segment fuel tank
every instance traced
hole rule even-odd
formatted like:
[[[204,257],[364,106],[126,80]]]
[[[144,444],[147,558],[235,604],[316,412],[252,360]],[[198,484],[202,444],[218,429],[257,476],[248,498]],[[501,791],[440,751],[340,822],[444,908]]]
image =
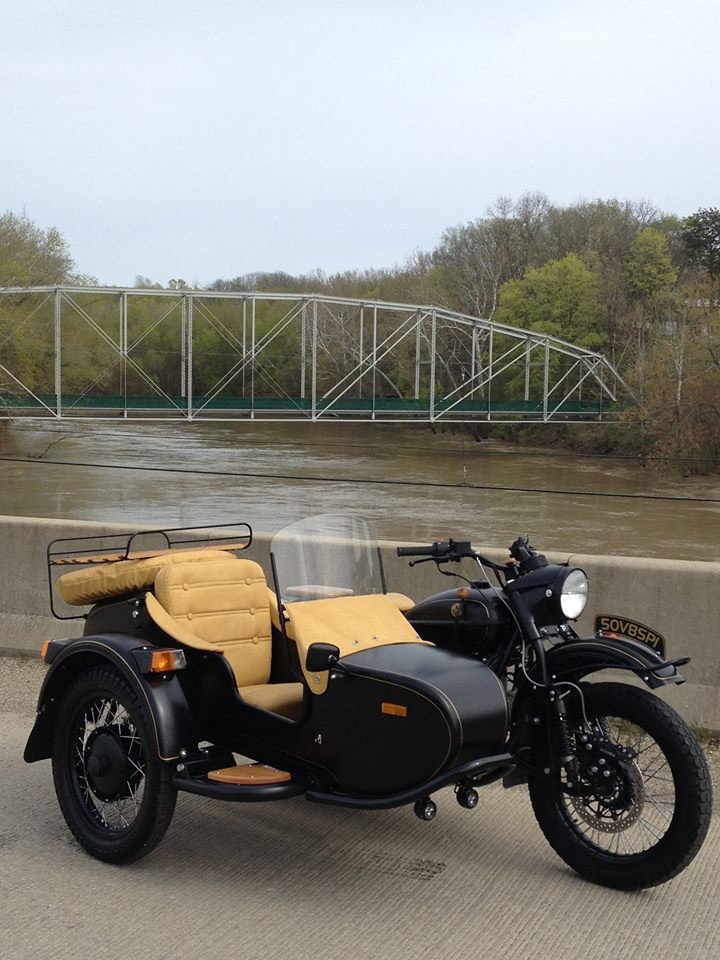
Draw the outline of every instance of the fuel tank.
[[[509,614],[503,601],[489,584],[484,582],[438,593],[421,601],[405,614],[422,639],[448,649],[481,657],[489,653],[503,640],[508,627]]]
[[[315,700],[312,721],[321,733],[321,764],[332,772],[336,787],[350,793],[382,795],[407,790],[462,762],[500,753],[504,750],[508,724],[508,713],[505,692],[497,676],[480,661],[425,644],[389,644],[343,657],[324,694]]]

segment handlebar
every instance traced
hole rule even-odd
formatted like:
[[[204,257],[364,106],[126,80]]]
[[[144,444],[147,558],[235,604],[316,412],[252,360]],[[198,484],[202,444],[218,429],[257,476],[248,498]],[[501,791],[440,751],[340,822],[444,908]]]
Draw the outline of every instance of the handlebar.
[[[458,560],[464,557],[474,557],[475,553],[472,549],[470,542],[458,542],[451,539],[446,541],[437,541],[428,546],[408,547],[396,547],[398,557],[409,556],[426,557],[430,559],[439,559]]]
[[[517,538],[510,547],[511,559],[505,563],[497,563],[478,553],[473,549],[470,541],[440,540],[426,546],[396,547],[398,557],[416,557],[421,558],[410,563],[411,566],[432,560],[438,564],[452,562],[458,562],[465,558],[472,558],[511,579],[518,575],[527,573],[534,569],[548,565],[544,555],[540,554],[529,544],[527,534]]]

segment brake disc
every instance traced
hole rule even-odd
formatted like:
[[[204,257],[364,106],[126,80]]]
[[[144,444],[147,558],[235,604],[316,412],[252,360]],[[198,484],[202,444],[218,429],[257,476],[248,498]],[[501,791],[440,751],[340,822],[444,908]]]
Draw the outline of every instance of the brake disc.
[[[635,762],[624,760],[621,768],[615,771],[616,782],[612,796],[606,797],[597,794],[592,797],[569,796],[569,805],[579,818],[590,827],[602,833],[620,833],[639,820],[645,805],[645,790],[643,778],[640,770]],[[623,806],[619,793],[623,786],[629,790],[632,799]]]

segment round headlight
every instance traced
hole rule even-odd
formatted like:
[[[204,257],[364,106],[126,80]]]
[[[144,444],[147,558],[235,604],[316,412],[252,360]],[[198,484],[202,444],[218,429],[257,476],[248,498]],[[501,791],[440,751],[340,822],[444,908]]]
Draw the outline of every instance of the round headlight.
[[[570,571],[566,577],[562,586],[560,596],[560,606],[563,614],[567,619],[574,620],[581,615],[587,603],[589,586],[588,579],[583,570],[576,568]]]

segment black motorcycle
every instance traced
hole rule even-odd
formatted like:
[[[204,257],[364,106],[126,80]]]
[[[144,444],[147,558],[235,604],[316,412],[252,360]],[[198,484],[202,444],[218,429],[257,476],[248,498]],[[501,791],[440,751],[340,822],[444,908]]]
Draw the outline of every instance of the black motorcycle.
[[[259,563],[241,556],[253,539],[249,525],[228,537],[201,531],[163,531],[160,544],[148,547],[147,534],[53,542],[47,551],[53,613],[85,618],[83,636],[45,643],[42,655],[49,667],[39,698],[37,718],[24,752],[28,762],[52,757],[54,786],[63,816],[80,846],[97,859],[123,864],[147,855],[170,825],[178,790],[226,801],[275,801],[299,795],[316,802],[373,811],[412,804],[417,817],[431,821],[437,812],[432,793],[451,786],[461,807],[476,807],[479,787],[502,778],[506,786],[528,781],[535,814],[552,847],[578,872],[599,883],[626,888],[656,885],[679,873],[697,853],[708,827],[712,794],[706,763],[691,730],[666,704],[635,686],[583,683],[586,675],[608,668],[630,671],[651,687],[683,681],[674,662],[635,640],[601,636],[579,638],[567,623],[583,612],[588,578],[576,568],[549,565],[523,540],[515,541],[512,561],[499,565],[474,553],[469,543],[446,542],[398,551],[445,565],[466,558],[495,571],[498,587],[480,578],[416,605],[387,591],[380,552],[359,519],[325,515],[292,525],[276,535],[271,546],[272,590]]]
[[[604,670],[623,671],[652,689],[685,682],[678,670],[690,658],[664,659],[664,641],[660,633],[622,617],[600,617],[595,635],[582,637],[569,625],[585,611],[589,580],[582,569],[547,562],[523,536],[511,544],[509,562],[498,563],[477,553],[467,541],[443,540],[426,547],[397,547],[398,556],[419,557],[409,565],[431,561],[444,573],[458,577],[443,567],[469,558],[481,572],[480,579],[461,578],[466,585],[432,595],[405,612],[420,636],[440,647],[470,656],[488,665],[506,687],[511,716],[507,748],[518,765],[503,778],[505,787],[527,782],[535,816],[551,847],[577,872],[595,882],[618,888],[646,887],[668,880],[686,867],[699,850],[709,826],[712,792],[707,764],[698,741],[684,720],[666,703],[639,686],[616,682],[586,683],[585,678]],[[492,571],[497,587],[487,580],[485,570]]]

